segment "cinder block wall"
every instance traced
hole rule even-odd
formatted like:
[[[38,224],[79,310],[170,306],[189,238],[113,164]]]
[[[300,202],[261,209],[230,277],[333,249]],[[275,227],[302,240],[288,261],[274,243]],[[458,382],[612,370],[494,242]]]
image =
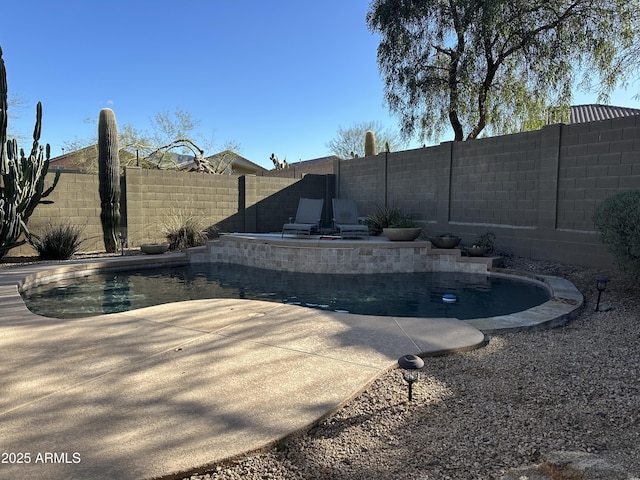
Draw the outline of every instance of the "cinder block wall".
[[[280,232],[284,224],[288,222],[291,217],[295,217],[300,197],[311,198],[321,198],[325,200],[323,211],[323,225],[328,227],[331,223],[330,199],[335,197],[335,176],[307,174],[300,179],[259,176],[242,176],[245,188],[244,196],[246,203],[244,207],[245,218],[244,229],[237,231],[252,232]]]
[[[481,139],[465,142],[448,142],[432,147],[341,161],[338,166],[337,191],[339,197],[356,199],[361,216],[368,214],[378,205],[396,205],[423,223],[429,235],[451,232],[460,235],[465,243],[472,244],[477,235],[490,230],[497,235],[497,247],[500,251],[529,257],[590,266],[605,266],[611,264],[612,258],[600,241],[591,220],[595,206],[610,195],[623,190],[640,188],[640,115],[575,125],[551,125],[537,131]]]
[[[593,228],[591,217],[595,205],[614,193],[626,189],[640,188],[640,118],[633,116],[614,120],[563,126],[560,147],[561,162],[559,167],[558,228],[564,229],[589,230]]]
[[[610,195],[623,190],[640,188],[640,115],[610,120],[572,125],[550,125],[538,131],[460,142],[448,142],[431,147],[348,160],[322,159],[318,162],[302,162],[290,171],[276,171],[264,176],[226,176],[129,168],[126,172],[123,191],[123,210],[126,219],[130,246],[163,240],[163,227],[167,220],[181,212],[193,213],[224,231],[266,232],[277,231],[294,215],[299,197],[325,198],[324,223],[330,226],[330,201],[334,196],[356,200],[361,217],[369,214],[379,205],[396,205],[420,221],[430,235],[448,232],[459,234],[470,245],[477,235],[489,230],[496,233],[498,250],[537,259],[544,259],[589,266],[603,266],[612,263],[612,258],[599,240],[591,220],[595,206]],[[97,175],[62,174],[59,185],[50,198],[56,203],[38,206],[29,225],[36,233],[46,224],[66,220],[85,227],[85,250],[103,250]],[[28,246],[12,250],[11,254],[34,254]]]
[[[337,184],[338,197],[353,199],[357,203],[359,215],[364,216],[372,212],[376,206],[385,204],[386,172],[385,157],[384,153],[379,155],[340,161],[336,180]]]
[[[193,215],[207,227],[214,226],[220,231],[231,232],[279,232],[291,216],[295,216],[299,197],[324,198],[326,206],[335,195],[335,175],[306,175],[302,178],[287,178],[204,174],[170,171],[141,169],[137,167],[128,167],[122,180],[121,206],[123,230],[126,230],[129,247],[136,247],[143,243],[165,242],[165,227],[182,218]],[[85,242],[82,246],[81,251],[104,251],[100,218],[100,204],[97,175],[63,173],[55,190],[47,199],[55,203],[38,205],[28,225],[37,234],[49,223],[55,224],[68,221],[71,225],[84,227]],[[10,255],[36,255],[35,250],[27,245],[10,250]],[[326,208],[324,213],[326,226],[330,224],[330,211]],[[50,173],[46,180],[48,187],[53,182],[54,174]]]
[[[434,221],[446,215],[450,189],[450,181],[451,143],[446,143],[432,150],[427,162],[424,156],[424,149],[412,150],[395,154],[388,154],[387,171],[389,180],[386,192],[387,204],[401,207],[404,213],[417,220],[428,221]],[[406,172],[412,172],[409,176]]]
[[[216,225],[225,230],[239,230],[241,223],[238,213],[239,206],[238,185],[238,177],[229,175],[213,175],[201,173],[143,169],[136,167],[126,169],[125,181],[126,189],[127,233],[130,245],[135,246],[140,244],[166,241],[164,235],[166,225],[170,225],[182,218],[192,215],[204,222],[207,227]]]
[[[42,233],[44,228],[49,224],[55,225],[67,222],[71,225],[83,228],[83,237],[86,239],[81,248],[86,251],[104,249],[100,219],[100,204],[97,175],[91,175],[68,173],[62,173],[55,189],[45,200],[52,200],[52,204],[41,204],[36,207],[29,221],[28,226],[31,231],[36,234]],[[11,250],[8,255],[23,256],[35,255],[36,251],[27,244]],[[47,189],[53,183],[54,173],[49,173],[45,179]]]
[[[214,226],[225,232],[269,232],[280,231],[290,216],[295,215],[299,197],[323,198],[334,193],[326,190],[327,183],[333,184],[334,180],[328,181],[325,175],[307,175],[301,179],[296,179],[269,177],[199,174],[200,173],[151,170],[129,167],[126,172],[126,203],[129,244],[135,246],[143,243],[164,241],[165,225],[184,215],[195,215],[209,226]]]
[[[540,142],[542,131],[524,133],[518,137],[514,135],[490,138],[479,141],[452,143],[453,157],[451,172],[451,188],[450,221],[475,223],[480,219],[485,223],[521,226],[532,226],[537,224],[538,207],[537,202]]]

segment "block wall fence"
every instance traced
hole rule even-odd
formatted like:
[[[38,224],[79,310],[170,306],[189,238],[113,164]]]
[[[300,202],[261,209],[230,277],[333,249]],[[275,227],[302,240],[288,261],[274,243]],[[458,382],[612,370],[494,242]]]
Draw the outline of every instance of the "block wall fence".
[[[355,198],[361,214],[370,213],[375,205],[395,205],[421,222],[428,234],[455,233],[462,237],[465,243],[471,244],[477,235],[489,230],[496,234],[496,246],[499,251],[532,258],[588,266],[606,266],[612,264],[612,258],[597,236],[592,220],[595,206],[609,196],[620,191],[640,188],[640,115],[602,121],[570,125],[559,124],[547,126],[540,130],[463,142],[447,142],[437,146],[402,152],[382,153],[376,156],[337,162],[337,195],[342,198]]]
[[[533,258],[589,266],[608,266],[613,260],[599,240],[591,219],[595,206],[610,195],[623,190],[640,188],[640,115],[616,119],[571,125],[549,125],[540,130],[463,142],[447,142],[436,146],[347,160],[332,157],[294,164],[288,170],[270,171],[260,176],[228,176],[128,168],[122,178],[122,212],[130,247],[163,240],[163,226],[179,215],[193,214],[223,232],[276,232],[295,214],[299,197],[325,198],[324,223],[330,226],[332,197],[349,198],[356,200],[361,217],[371,213],[379,205],[395,205],[418,220],[429,236],[450,232],[460,235],[468,245],[477,235],[489,230],[496,234],[498,251]],[[65,173],[50,198],[55,203],[39,205],[28,224],[36,233],[48,223],[67,219],[73,224],[84,226],[86,241],[82,250],[103,250],[97,176]],[[11,255],[29,255],[35,252],[25,246],[11,251]]]
[[[208,227],[216,227],[220,232],[261,232],[280,231],[283,224],[296,214],[299,197],[327,198],[326,205],[335,195],[335,178],[331,175],[307,175],[303,178],[290,178],[202,174],[161,170],[150,170],[133,167],[127,169],[121,179],[121,208],[123,229],[126,233],[129,247],[137,247],[143,243],[165,242],[164,229],[177,219],[192,215]],[[97,175],[62,173],[58,185],[47,200],[53,200],[53,204],[42,204],[36,208],[28,224],[30,230],[37,234],[42,232],[46,225],[67,222],[84,228],[82,251],[104,251],[100,218],[100,204]],[[35,251],[28,244],[10,251],[9,255],[34,255]],[[53,182],[53,173],[47,176],[47,187]],[[324,211],[324,218],[330,212]]]

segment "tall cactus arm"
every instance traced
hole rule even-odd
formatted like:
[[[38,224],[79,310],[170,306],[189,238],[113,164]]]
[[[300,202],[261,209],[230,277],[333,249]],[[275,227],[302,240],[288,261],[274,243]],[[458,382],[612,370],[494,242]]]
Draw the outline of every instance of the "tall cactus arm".
[[[98,129],[98,144],[99,184],[99,193],[101,201],[101,219],[105,248],[108,253],[116,252],[118,230],[120,226],[120,177],[117,126],[114,112],[110,109],[102,109],[99,116]]]
[[[0,175],[3,175],[6,171],[8,167],[8,162],[5,149],[5,145],[7,141],[7,125],[8,117],[7,110],[8,106],[7,93],[6,71],[4,63],[2,59],[2,50],[0,46]]]
[[[52,193],[59,180],[60,172],[57,172],[52,186],[45,190],[45,180],[48,170],[50,154],[50,148],[47,144],[45,149],[39,146],[42,124],[42,106],[39,101],[36,107],[36,122],[33,134],[33,142],[30,155],[26,157],[23,149],[18,150],[17,142],[13,139],[7,142],[7,107],[8,109],[6,70],[0,47],[0,221],[0,258],[6,254],[10,249],[27,242],[24,238],[19,240],[21,233],[28,239],[31,235],[27,228],[27,223],[34,210],[39,203],[44,203],[42,199]]]

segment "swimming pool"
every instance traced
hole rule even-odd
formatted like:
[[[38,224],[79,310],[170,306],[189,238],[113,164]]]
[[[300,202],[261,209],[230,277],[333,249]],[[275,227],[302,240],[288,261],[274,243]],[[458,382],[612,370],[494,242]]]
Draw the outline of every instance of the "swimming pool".
[[[150,268],[97,274],[86,277],[66,279],[53,283],[27,289],[21,293],[27,307],[36,314],[56,318],[77,318],[133,310],[154,305],[190,300],[216,298],[251,299],[293,304],[313,308],[370,315],[420,317],[446,317],[468,319],[505,315],[528,309],[548,301],[550,296],[546,288],[534,283],[500,276],[446,272],[397,273],[379,274],[315,274],[277,271],[230,264],[205,263],[180,266]],[[456,299],[453,303],[443,301],[443,295],[455,295]]]

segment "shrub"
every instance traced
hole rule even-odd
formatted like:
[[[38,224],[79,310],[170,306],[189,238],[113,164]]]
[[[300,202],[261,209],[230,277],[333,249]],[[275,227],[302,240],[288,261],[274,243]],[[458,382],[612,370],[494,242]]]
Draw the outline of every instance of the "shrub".
[[[169,250],[173,251],[202,245],[207,241],[208,237],[206,232],[207,228],[203,220],[192,212],[186,212],[180,211],[175,215],[167,219],[164,226],[165,230],[165,236],[169,243]]]
[[[615,258],[622,271],[635,275],[640,275],[640,190],[630,190],[615,194],[609,197],[596,207],[593,217],[593,221],[603,243]]]
[[[493,252],[495,243],[496,235],[491,231],[487,231],[478,235],[473,245],[484,248],[486,253],[489,254]]]
[[[411,218],[407,216],[405,216],[389,225],[390,227],[395,228],[416,228],[417,226],[416,222]]]
[[[372,234],[379,235],[382,231],[382,230],[400,222],[404,217],[401,210],[397,207],[378,206],[375,211],[367,216],[364,222],[369,228]]]
[[[39,236],[31,235],[29,241],[33,247],[38,253],[40,259],[45,260],[66,260],[70,258],[77,252],[84,241],[81,237],[84,231],[83,227],[74,226],[68,223],[63,223],[59,224],[49,224]]]

